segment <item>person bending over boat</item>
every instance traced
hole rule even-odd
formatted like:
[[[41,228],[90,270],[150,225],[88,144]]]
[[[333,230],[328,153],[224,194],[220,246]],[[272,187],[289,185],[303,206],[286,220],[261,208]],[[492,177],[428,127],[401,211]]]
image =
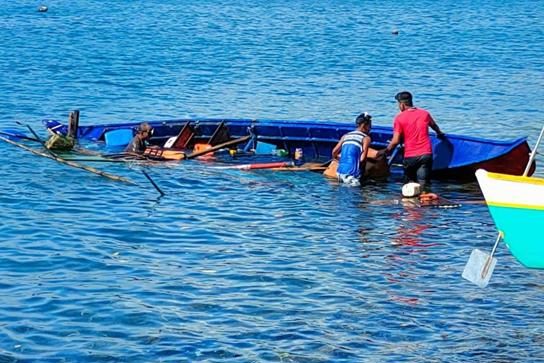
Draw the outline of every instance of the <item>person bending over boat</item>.
[[[334,159],[339,159],[337,170],[337,177],[340,182],[353,186],[360,186],[361,182],[361,178],[364,172],[364,166],[366,161],[371,140],[369,134],[371,127],[371,116],[366,112],[359,115],[356,119],[356,129],[344,135],[333,149],[332,154]]]
[[[146,122],[140,124],[137,130],[136,134],[126,148],[125,147],[125,152],[139,154],[143,154],[147,146],[147,142],[151,137],[153,128]]]
[[[429,133],[429,127],[435,131],[439,139],[444,139],[445,136],[436,123],[429,112],[421,108],[416,108],[413,104],[412,93],[403,91],[396,94],[395,98],[398,104],[400,112],[394,119],[393,128],[393,137],[387,147],[379,152],[389,154],[403,139],[404,143],[404,160],[403,162],[405,183],[412,182],[420,183],[422,191],[428,191],[433,160],[432,153],[432,145]]]

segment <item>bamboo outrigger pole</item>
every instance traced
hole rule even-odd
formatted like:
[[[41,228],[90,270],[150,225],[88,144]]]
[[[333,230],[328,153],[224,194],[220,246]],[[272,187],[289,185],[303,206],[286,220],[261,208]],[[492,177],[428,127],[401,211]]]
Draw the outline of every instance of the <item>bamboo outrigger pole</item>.
[[[76,168],[84,170],[115,181],[119,181],[134,185],[136,184],[129,179],[102,171],[95,168],[79,164],[75,162],[66,160],[49,151],[49,153],[45,153],[31,148],[24,145],[8,139],[0,135],[0,140],[8,143],[30,152],[36,155],[52,159],[60,163]]]

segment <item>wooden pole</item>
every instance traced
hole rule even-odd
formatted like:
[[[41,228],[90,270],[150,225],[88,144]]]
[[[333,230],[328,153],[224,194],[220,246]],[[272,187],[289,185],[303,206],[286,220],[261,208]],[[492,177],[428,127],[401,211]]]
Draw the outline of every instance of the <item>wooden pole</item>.
[[[119,181],[134,185],[136,184],[132,181],[123,177],[115,175],[99,170],[95,168],[83,165],[70,161],[64,159],[59,157],[52,153],[48,154],[28,147],[24,145],[0,136],[0,140],[1,140],[28,151],[36,155],[41,156],[52,159],[58,162],[69,166],[87,171],[107,178],[115,181]]]
[[[142,169],[142,172],[144,175],[150,182],[156,190],[160,193],[161,197],[165,195],[165,194],[151,177],[146,171]]]
[[[213,146],[207,149],[190,154],[185,157],[186,159],[190,159],[210,153],[226,147],[236,145],[245,141],[249,140],[251,137],[251,135],[246,135],[248,136],[244,136],[237,139],[232,140]]]
[[[67,136],[73,138],[73,139],[77,139],[77,135],[79,124],[79,110],[75,110],[69,113],[69,120]]]

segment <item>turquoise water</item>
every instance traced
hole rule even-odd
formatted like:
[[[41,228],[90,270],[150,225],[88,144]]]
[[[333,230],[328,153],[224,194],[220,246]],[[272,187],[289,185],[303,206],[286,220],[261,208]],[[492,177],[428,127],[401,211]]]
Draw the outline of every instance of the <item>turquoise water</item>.
[[[323,179],[322,175],[218,170],[198,160],[147,168],[167,195],[160,198],[135,165],[93,165],[134,181],[136,185],[114,182],[34,156],[3,142],[0,146],[2,226],[0,230],[0,357],[5,362],[406,362],[529,361],[544,360],[542,314],[542,272],[523,268],[502,244],[497,253],[498,263],[489,286],[483,291],[460,277],[473,247],[490,252],[497,232],[476,184],[434,183],[434,190],[464,205],[456,209],[411,208],[394,202],[401,187],[397,173],[386,183],[369,183],[361,189],[351,189]],[[50,2],[48,13],[37,13],[38,4],[12,0],[0,7],[0,119],[3,128],[15,128],[23,120],[44,135],[41,118],[67,119],[69,110],[81,109],[81,124],[194,116],[349,121],[363,110],[372,113],[377,124],[389,125],[397,110],[392,96],[401,89],[413,91],[417,105],[428,108],[444,131],[503,139],[527,135],[533,145],[542,125],[541,106],[544,94],[543,11],[539,1],[424,1],[419,3],[396,1],[253,2],[189,1],[103,1],[59,0]]]

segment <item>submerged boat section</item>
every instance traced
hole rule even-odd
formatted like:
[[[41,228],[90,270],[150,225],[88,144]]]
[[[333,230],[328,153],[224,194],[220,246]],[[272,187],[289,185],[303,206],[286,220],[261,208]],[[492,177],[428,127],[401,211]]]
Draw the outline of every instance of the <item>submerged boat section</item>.
[[[304,155],[308,160],[323,161],[330,159],[333,148],[342,136],[355,128],[355,124],[329,121],[314,121],[251,119],[224,119],[219,118],[205,119],[181,119],[146,121],[154,128],[151,144],[162,146],[171,138],[179,134],[183,128],[189,126],[194,132],[194,136],[188,146],[199,142],[208,141],[216,136],[220,127],[224,127],[222,138],[234,139],[249,135],[253,136],[245,146],[246,150],[254,146],[257,141],[269,143],[288,151],[290,155],[294,155],[296,149],[302,149]],[[446,134],[446,139],[440,140],[432,133],[433,155],[433,178],[449,178],[459,180],[474,180],[474,172],[480,168],[493,172],[517,175],[522,174],[530,156],[530,150],[526,137],[503,141],[451,134]],[[115,123],[79,126],[76,138],[93,142],[105,143],[108,132],[118,130],[126,130],[135,131],[140,122]],[[392,127],[373,126],[371,131],[372,147],[379,150],[387,146],[393,135]],[[47,119],[43,121],[45,127],[56,133],[64,134],[68,133],[68,126],[56,120]],[[393,154],[392,164],[402,164],[402,149]],[[528,175],[534,173],[535,167],[534,162]]]

